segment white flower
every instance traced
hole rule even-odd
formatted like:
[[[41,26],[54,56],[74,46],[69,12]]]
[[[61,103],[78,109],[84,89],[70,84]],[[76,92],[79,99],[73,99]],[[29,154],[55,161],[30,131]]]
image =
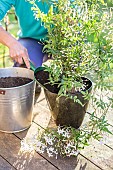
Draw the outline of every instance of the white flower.
[[[47,148],[47,153],[49,157],[53,157],[53,152],[54,154],[53,150],[54,152],[54,148],[50,147],[51,148]]]
[[[42,148],[37,147],[35,148],[36,152],[42,153],[40,154],[44,153],[44,150]]]
[[[44,153],[44,152],[46,149],[47,148],[46,144],[42,143],[42,142],[37,140],[35,147],[35,149],[37,152]]]
[[[63,128],[62,130],[60,126],[58,126],[58,130],[57,131],[59,135],[65,133],[65,130]]]
[[[49,145],[53,145],[53,141],[54,139],[50,134],[48,135],[45,134],[43,137],[45,140]]]
[[[57,131],[60,136],[61,133],[62,136],[66,138],[70,138],[70,133],[68,128],[64,128],[66,129],[62,128],[62,130],[60,126],[58,126],[58,130]]]
[[[74,150],[72,150],[70,154],[71,157],[71,155],[74,156],[78,156],[79,152],[80,151]]]

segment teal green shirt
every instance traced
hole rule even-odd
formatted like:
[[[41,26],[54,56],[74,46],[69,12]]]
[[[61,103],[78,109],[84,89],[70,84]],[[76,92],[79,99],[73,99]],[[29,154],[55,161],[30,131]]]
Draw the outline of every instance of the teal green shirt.
[[[24,38],[26,38],[27,37],[36,39],[40,41],[44,41],[43,40],[46,36],[47,35],[47,31],[42,24],[40,20],[36,20],[31,9],[32,5],[28,2],[25,0],[0,0],[0,19],[1,21],[6,14],[9,9],[13,6],[14,6],[16,15],[17,15],[19,26],[20,28],[19,37]],[[47,5],[47,3],[37,0],[36,1],[37,6],[41,9],[39,10],[44,11],[42,12],[47,13],[49,9],[49,5]]]

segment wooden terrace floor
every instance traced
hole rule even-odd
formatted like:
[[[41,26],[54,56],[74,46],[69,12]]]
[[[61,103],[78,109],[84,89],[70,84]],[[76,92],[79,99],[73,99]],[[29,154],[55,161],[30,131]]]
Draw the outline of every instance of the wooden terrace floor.
[[[34,107],[34,117],[33,122],[30,128],[22,132],[11,134],[0,132],[0,170],[53,170],[101,170],[99,169],[106,170],[113,170],[113,136],[109,135],[106,140],[106,144],[100,144],[100,142],[95,140],[96,141],[93,140],[91,145],[87,147],[83,150],[81,152],[77,157],[68,157],[64,158],[58,157],[58,159],[57,159],[53,157],[48,157],[47,154],[42,154],[42,155],[35,152],[34,154],[28,153],[24,153],[20,152],[21,144],[21,140],[27,136],[29,136],[36,132],[38,127],[42,126],[42,127],[46,128],[51,121],[50,122],[51,118],[50,112],[47,105],[44,94],[42,89],[42,91],[37,102]],[[110,127],[110,128],[113,133],[113,110],[111,110],[109,119]]]

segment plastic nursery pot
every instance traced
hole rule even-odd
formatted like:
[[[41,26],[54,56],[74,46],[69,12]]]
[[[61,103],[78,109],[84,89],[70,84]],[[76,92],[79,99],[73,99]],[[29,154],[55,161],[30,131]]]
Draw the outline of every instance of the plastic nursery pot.
[[[79,100],[85,105],[83,106],[78,103],[74,102],[74,100],[69,98],[64,97],[66,96],[57,97],[59,96],[55,93],[50,92],[49,90],[45,89],[44,91],[47,102],[53,118],[56,124],[57,125],[61,125],[61,126],[65,125],[67,126],[71,126],[77,129],[80,127],[84,119],[85,113],[86,113],[89,101],[84,99],[84,98],[81,92],[77,92],[71,95],[76,95]],[[90,93],[92,88],[92,83],[89,79],[90,86],[88,90],[88,93]]]
[[[37,81],[44,89],[45,96],[52,116],[57,126],[58,125],[65,125],[75,127],[76,129],[80,127],[83,121],[88,105],[89,101],[84,99],[84,98],[81,92],[76,92],[73,94],[71,95],[76,95],[79,100],[85,105],[83,106],[78,103],[74,102],[74,100],[69,98],[67,98],[64,96],[58,97],[58,92],[59,90],[58,85],[52,86],[50,85],[48,80],[49,76],[50,75],[45,75],[47,76],[46,79],[43,80],[45,72],[44,69],[44,67],[41,67],[35,70],[35,78]],[[88,86],[88,93],[90,93],[92,88],[92,83],[89,79],[85,78],[82,79],[86,79],[89,85]],[[46,74],[49,74],[47,71]],[[56,90],[54,90],[55,87]],[[52,89],[53,88],[53,91]]]
[[[43,66],[36,68],[32,62],[30,61],[29,60],[30,64],[30,68],[33,72],[34,70],[34,76],[37,83],[40,84],[44,89],[45,87],[40,83],[42,82],[38,81],[38,77],[37,73],[39,73],[39,72],[44,70],[45,68],[46,67],[41,67]]]
[[[50,84],[48,71],[45,70],[45,67],[40,67],[36,69],[34,73],[35,78],[37,83],[41,84],[39,85],[41,86],[45,89],[50,91],[54,93],[58,93],[59,89],[58,87],[58,83],[57,83],[53,85]]]
[[[39,86],[42,86],[45,90],[46,88],[43,83],[43,78],[41,78],[39,77],[39,73],[44,71],[45,69],[45,67],[41,67],[43,66],[36,68],[34,72],[34,76],[37,83],[41,85]],[[45,82],[44,81],[44,83],[45,83]]]

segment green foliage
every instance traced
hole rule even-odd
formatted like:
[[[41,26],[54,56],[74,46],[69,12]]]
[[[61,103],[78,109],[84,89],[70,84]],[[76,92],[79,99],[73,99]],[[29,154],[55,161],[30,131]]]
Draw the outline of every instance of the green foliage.
[[[105,0],[105,2],[106,2],[108,7],[113,7],[113,0]]]
[[[103,0],[93,0],[95,1],[86,0],[82,1],[78,0],[70,2],[69,0],[64,1],[60,0],[54,2],[54,5],[51,5],[49,10],[47,14],[42,13],[35,3],[31,2],[33,3],[32,11],[33,9],[36,19],[41,18],[42,22],[47,29],[48,33],[45,46],[44,51],[52,55],[53,59],[54,59],[49,68],[50,74],[50,79],[52,83],[57,81],[61,79],[62,74],[62,78],[61,85],[65,87],[62,89],[66,89],[73,88],[78,89],[78,85],[77,81],[82,79],[80,78],[88,75],[92,70],[96,72],[98,82],[96,82],[98,87],[102,85],[103,81],[111,72],[113,60],[112,58],[113,48],[112,50],[113,42],[113,29],[112,25],[111,18],[108,19],[109,13],[101,9],[101,13],[99,8],[106,7]],[[78,83],[81,87],[82,82]]]
[[[102,142],[102,133],[106,132],[112,134],[108,129],[108,125],[106,119],[105,121],[105,116],[101,117],[101,119],[97,119],[94,115],[94,112],[90,117],[90,129],[86,129],[88,128],[84,126],[84,127],[80,129],[76,129],[72,127],[68,126],[62,126],[64,127],[59,126],[55,129],[49,129],[51,128],[46,129],[44,133],[40,135],[40,131],[33,136],[30,140],[28,139],[24,139],[21,146],[25,152],[26,148],[29,150],[35,150],[40,153],[43,154],[41,153],[47,152],[48,156],[50,157],[55,156],[57,160],[58,153],[61,156],[68,156],[68,157],[72,156],[76,156],[78,155],[80,150],[89,145],[89,140],[93,139],[100,140],[98,141]]]
[[[48,13],[46,14],[40,11],[34,0],[32,2],[34,14],[36,19],[41,19],[43,24],[48,31],[46,42],[44,49],[44,51],[51,55],[53,59],[49,67],[45,66],[48,71],[49,71],[50,81],[53,84],[61,80],[60,86],[61,86],[59,93],[60,97],[62,95],[66,96],[68,92],[73,89],[76,91],[80,91],[84,87],[81,77],[90,77],[94,82],[94,91],[91,95],[86,91],[81,91],[85,99],[92,99],[92,107],[94,107],[94,111],[92,111],[90,119],[88,123],[84,128],[79,130],[71,129],[72,140],[75,140],[76,145],[76,149],[80,149],[87,145],[89,140],[93,138],[100,140],[104,132],[110,133],[106,119],[106,115],[108,111],[109,107],[113,107],[112,98],[106,96],[106,100],[103,100],[102,93],[108,89],[109,83],[106,82],[106,78],[110,77],[113,73],[113,55],[113,27],[111,14],[109,10],[103,0],[78,0],[74,1],[66,0],[59,0],[54,2],[54,6],[49,2],[50,7]],[[82,105],[81,101],[77,100],[77,96],[74,96],[74,101]],[[99,94],[95,94],[96,90],[100,92]],[[100,111],[99,115],[96,113]],[[62,144],[62,139],[60,139],[60,140]]]

